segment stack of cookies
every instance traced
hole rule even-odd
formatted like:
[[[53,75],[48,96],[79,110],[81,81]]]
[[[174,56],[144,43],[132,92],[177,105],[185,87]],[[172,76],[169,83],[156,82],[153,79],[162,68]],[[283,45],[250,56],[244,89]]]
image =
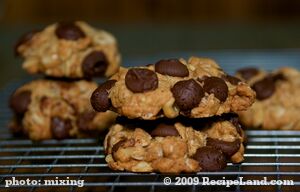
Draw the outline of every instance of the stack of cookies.
[[[187,60],[177,59],[161,60],[151,65],[131,68],[122,68],[106,82],[100,85],[92,94],[91,103],[94,109],[99,112],[114,111],[119,114],[116,124],[111,127],[105,139],[104,144],[106,155],[106,160],[110,168],[117,170],[125,170],[135,172],[152,172],[173,173],[207,171],[216,171],[225,168],[228,161],[235,163],[243,161],[245,135],[238,122],[238,117],[235,113],[248,109],[253,103],[255,99],[255,93],[248,85],[237,78],[227,74],[211,59],[192,57]]]
[[[42,30],[36,30],[22,36],[15,46],[15,54],[24,58],[23,67],[29,74],[43,74],[45,78],[32,81],[17,89],[12,95],[10,99],[10,106],[14,113],[14,117],[10,124],[11,131],[16,134],[25,134],[31,139],[35,140],[52,139],[50,138],[61,139],[73,137],[80,137],[92,135],[111,125],[116,118],[116,114],[112,112],[95,113],[90,105],[89,100],[92,93],[97,87],[97,83],[90,80],[94,77],[109,77],[118,70],[120,62],[120,56],[115,38],[109,33],[105,31],[93,28],[84,22],[76,21],[78,22],[58,23],[49,26]]]

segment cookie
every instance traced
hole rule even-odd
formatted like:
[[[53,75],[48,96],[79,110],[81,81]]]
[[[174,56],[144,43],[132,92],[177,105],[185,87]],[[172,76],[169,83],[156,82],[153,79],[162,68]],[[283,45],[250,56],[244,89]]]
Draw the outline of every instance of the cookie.
[[[103,112],[107,110],[112,110],[123,116],[130,118],[139,118],[147,120],[152,119],[156,119],[161,117],[174,118],[178,116],[185,116],[193,118],[197,118],[208,117],[225,113],[234,112],[245,110],[251,106],[255,99],[255,92],[245,83],[236,78],[225,73],[213,60],[205,58],[192,57],[187,61],[180,59],[161,60],[154,64],[142,67],[126,68],[122,68],[109,80],[98,87],[94,92],[91,98],[92,105],[96,111]]]
[[[272,72],[268,72],[253,68],[248,68],[242,69],[237,72],[237,76],[250,84],[253,89],[256,93],[256,102],[247,111],[239,112],[241,123],[249,128],[275,129],[290,130],[300,130],[300,119],[299,115],[300,111],[300,72],[295,69],[287,67],[283,67]]]
[[[96,29],[84,22],[80,21],[64,23],[56,23],[48,26],[42,30],[35,30],[23,35],[15,45],[15,54],[24,58],[23,67],[25,70],[31,74],[41,73],[47,76],[56,77],[79,78],[86,78],[110,76],[117,71],[120,63],[120,53],[119,55],[116,39],[111,34],[103,30]]]
[[[105,159],[111,169],[116,170],[136,172],[150,172],[173,173],[187,172],[210,171],[216,171],[224,169],[227,165],[227,161],[237,163],[243,161],[244,147],[243,143],[245,139],[244,133],[238,123],[237,116],[231,114],[227,114],[220,117],[216,117],[199,119],[177,118],[173,119],[163,119],[149,121],[145,120],[132,120],[126,119],[121,120],[117,119],[117,124],[112,126],[104,141],[104,146],[106,155]]]
[[[31,140],[58,139],[63,139],[75,137],[82,137],[91,136],[96,133],[102,131],[113,124],[117,114],[113,112],[109,112],[98,113],[94,111],[90,105],[89,99],[93,91],[98,85],[94,82],[85,81],[85,80],[65,82],[66,81],[42,80],[35,80],[17,89],[10,98],[10,106],[14,113],[14,117],[10,125],[12,132],[16,134],[26,134]]]

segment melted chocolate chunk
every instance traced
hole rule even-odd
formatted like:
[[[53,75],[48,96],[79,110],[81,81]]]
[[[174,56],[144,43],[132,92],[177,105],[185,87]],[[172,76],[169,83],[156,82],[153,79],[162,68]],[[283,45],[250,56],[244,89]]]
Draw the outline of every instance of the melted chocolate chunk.
[[[233,85],[238,85],[239,81],[240,82],[242,81],[238,78],[233,76],[231,76],[227,74],[228,75],[224,75],[223,78],[227,81]]]
[[[72,40],[73,41],[77,40],[81,38],[84,38],[85,36],[84,32],[80,29],[81,28],[74,23],[72,22],[62,22],[58,24],[56,29],[55,32],[56,36],[60,39]]]
[[[272,96],[276,89],[275,90],[275,86],[276,82],[282,80],[282,81],[286,80],[286,79],[283,74],[282,74],[278,73],[280,74],[270,75],[267,76],[261,80],[256,82],[252,85],[252,89],[256,92],[256,98],[259,100],[263,100],[268,98]]]
[[[77,118],[77,125],[79,130],[82,131],[88,131],[92,128],[90,128],[90,124],[93,120],[96,115],[96,112],[92,111],[86,111],[88,112],[81,113]]]
[[[173,87],[171,90],[173,95],[175,99],[175,103],[182,111],[186,111],[198,106],[198,105],[203,97],[204,97],[204,93],[203,89],[195,80],[191,79],[190,80],[186,80],[177,82]]]
[[[25,134],[24,132],[24,128],[22,123],[23,117],[23,115],[15,115],[14,118],[13,122],[9,124],[9,128],[13,135],[16,136],[21,136]]]
[[[151,132],[151,136],[156,137],[156,136],[160,137],[173,136],[179,136],[178,130],[176,129],[174,125],[162,124],[164,123],[160,124]]]
[[[125,81],[126,87],[134,93],[141,93],[157,89],[158,85],[158,78],[155,72],[152,71],[147,69],[133,68],[131,69],[129,69],[125,77]]]
[[[91,101],[91,104],[95,110],[100,112],[104,112],[110,109],[111,105],[111,101],[109,97],[109,90],[113,87],[116,82],[116,80],[109,80],[99,86],[92,94],[90,101]]]
[[[223,79],[216,77],[208,77],[206,78],[205,78],[203,87],[204,91],[210,94],[214,94],[214,96],[220,100],[222,102],[226,101],[226,100],[228,96],[228,87]]]
[[[177,77],[185,77],[189,75],[189,73],[188,68],[177,59],[170,59],[168,60],[162,60],[158,61],[155,65],[155,71],[161,74],[166,75]]]
[[[197,150],[193,157],[193,158],[199,162],[199,164],[203,171],[217,171],[221,170],[225,168],[227,164],[226,163],[226,158],[222,151],[210,146],[206,146],[198,149]]]
[[[69,119],[63,119],[60,117],[52,117],[51,120],[51,130],[52,134],[55,139],[65,139],[70,137],[69,131],[73,128],[72,127],[71,120]]]
[[[27,111],[28,107],[31,102],[31,91],[27,90],[19,92],[13,94],[10,98],[10,106],[13,111],[17,114],[23,114]]]
[[[249,67],[247,68],[243,68],[238,70],[237,73],[238,73],[246,80],[248,80],[255,76],[259,73],[259,70],[253,67]]]
[[[239,149],[240,147],[240,140],[238,139],[232,142],[223,141],[218,139],[208,138],[207,139],[207,144],[205,145],[215,147],[217,149],[221,150],[228,158],[235,154]]]
[[[93,51],[85,57],[82,63],[82,70],[85,77],[86,78],[99,77],[104,76],[105,73],[108,66],[108,62],[103,52],[99,51]]]
[[[268,76],[263,79],[259,81],[258,81],[252,85],[252,89],[256,92],[256,98],[259,100],[264,100],[272,96],[275,91],[275,82],[271,76]]]

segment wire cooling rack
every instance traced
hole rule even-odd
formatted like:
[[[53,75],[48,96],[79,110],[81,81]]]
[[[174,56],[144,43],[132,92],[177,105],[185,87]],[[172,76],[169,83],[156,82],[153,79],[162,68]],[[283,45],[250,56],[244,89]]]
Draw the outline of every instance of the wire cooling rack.
[[[0,142],[0,187],[5,187],[5,180],[15,178],[19,180],[30,178],[32,180],[59,179],[84,180],[84,187],[80,188],[73,186],[57,186],[60,190],[71,191],[90,191],[94,189],[102,191],[159,191],[163,190],[178,191],[189,191],[210,190],[212,191],[222,189],[223,191],[256,190],[283,191],[300,189],[300,132],[288,131],[248,131],[249,139],[245,156],[245,161],[241,164],[233,164],[229,163],[227,168],[223,171],[219,172],[200,172],[196,174],[166,175],[153,173],[149,174],[138,174],[126,172],[118,172],[110,170],[105,162],[102,141],[95,139],[70,139],[61,141],[51,140],[35,143],[29,140],[12,138],[9,134],[2,132]],[[197,176],[201,179],[203,177],[207,177],[218,180],[224,178],[233,180],[243,176],[243,180],[262,180],[265,176],[269,180],[293,180],[295,186],[254,186],[233,186],[229,187],[203,186],[175,186],[175,176],[186,177],[193,177]],[[41,186],[25,185],[23,186],[14,186],[25,188],[30,191],[40,190],[51,186]],[[168,186],[164,185],[163,180],[168,175],[174,182]]]

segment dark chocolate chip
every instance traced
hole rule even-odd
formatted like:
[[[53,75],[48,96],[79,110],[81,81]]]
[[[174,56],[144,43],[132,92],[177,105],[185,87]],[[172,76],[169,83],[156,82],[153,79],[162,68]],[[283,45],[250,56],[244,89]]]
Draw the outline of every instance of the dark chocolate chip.
[[[285,76],[281,73],[276,74],[272,75],[273,80],[276,81],[281,81],[279,80],[283,81],[287,80]]]
[[[69,119],[63,119],[60,117],[56,117],[56,116],[51,118],[51,130],[52,134],[55,139],[65,139],[70,137],[69,131],[73,128],[72,127],[71,120]]]
[[[99,51],[93,51],[85,57],[82,63],[82,70],[85,77],[88,78],[95,77],[99,77],[104,76],[105,73],[108,65],[108,62],[103,52]]]
[[[9,128],[11,132],[14,136],[20,136],[24,135],[24,128],[22,123],[23,117],[23,115],[15,115],[12,123],[9,124]]]
[[[151,133],[151,136],[156,137],[156,136],[160,137],[173,136],[179,136],[178,130],[176,129],[174,125],[163,124],[159,124]]]
[[[237,114],[232,114],[232,115],[229,119],[229,120],[236,128],[236,129],[240,136],[244,135],[243,134],[242,131],[243,133],[241,126],[240,121],[239,123],[239,118]]]
[[[55,31],[56,36],[60,39],[73,40],[77,40],[81,38],[84,38],[85,36],[84,32],[74,23],[72,22],[61,22],[60,24],[59,22]]]
[[[233,76],[231,76],[227,74],[223,76],[224,79],[233,85],[238,85],[239,81],[240,82],[242,81],[238,78]]]
[[[162,60],[158,61],[155,65],[155,71],[161,74],[166,75],[178,77],[185,77],[189,75],[189,73],[188,68],[177,59],[170,59],[168,60]]]
[[[18,47],[30,41],[36,33],[40,32],[40,30],[33,30],[31,31],[26,33],[21,36],[15,44],[14,49],[15,55],[18,56],[21,54],[18,51]]]
[[[198,105],[203,97],[204,97],[204,93],[203,89],[195,80],[191,79],[190,80],[186,80],[177,82],[173,87],[171,90],[173,95],[175,99],[175,103],[182,111],[186,111],[198,106]]]
[[[256,98],[259,100],[263,100],[268,98],[273,95],[273,94],[275,91],[275,83],[278,81],[285,81],[286,79],[286,78],[283,74],[279,73],[277,74],[271,74],[267,76],[263,79],[257,82],[252,85],[252,90],[253,88],[255,92],[256,90]]]
[[[208,138],[207,139],[207,144],[205,145],[215,147],[215,148],[220,150],[227,156],[225,157],[230,157],[236,153],[239,150],[240,146],[240,140],[238,139],[232,142],[223,141],[218,139]]]
[[[207,77],[204,81],[204,83],[203,87],[204,91],[210,94],[214,94],[214,96],[220,100],[222,102],[226,101],[226,100],[228,96],[228,87],[223,79],[216,77]]]
[[[256,93],[256,98],[259,100],[263,100],[268,98],[272,96],[275,91],[275,83],[274,79],[270,76],[268,76],[263,79],[254,83],[252,86],[252,88]]]
[[[9,128],[11,132],[14,136],[19,136],[23,135],[23,129],[24,129],[22,125],[18,123],[14,123],[12,124],[11,125],[10,123]]]
[[[206,146],[198,149],[197,150],[193,157],[193,158],[199,162],[199,164],[202,169],[202,171],[217,171],[221,170],[225,168],[227,164],[226,163],[226,158],[222,151],[210,146]]]
[[[18,114],[24,114],[26,112],[31,101],[31,91],[27,90],[19,92],[13,94],[10,98],[10,106],[15,113]]]
[[[116,82],[116,80],[109,80],[99,86],[93,93],[90,100],[91,102],[91,104],[95,110],[100,112],[104,112],[110,109],[111,105],[111,101],[109,97],[109,90],[113,87]]]
[[[135,93],[142,93],[148,91],[155,90],[158,86],[158,78],[155,72],[152,71],[148,69],[132,68],[133,69],[129,69],[125,77],[125,83],[128,89]]]
[[[247,68],[243,68],[238,70],[237,73],[238,73],[246,80],[248,80],[255,76],[259,73],[259,70],[253,67],[249,67]]]
[[[96,112],[92,111],[86,111],[88,112],[84,112],[78,115],[77,119],[77,123],[76,121],[79,130],[82,131],[90,131],[91,128],[90,125],[96,115]]]

